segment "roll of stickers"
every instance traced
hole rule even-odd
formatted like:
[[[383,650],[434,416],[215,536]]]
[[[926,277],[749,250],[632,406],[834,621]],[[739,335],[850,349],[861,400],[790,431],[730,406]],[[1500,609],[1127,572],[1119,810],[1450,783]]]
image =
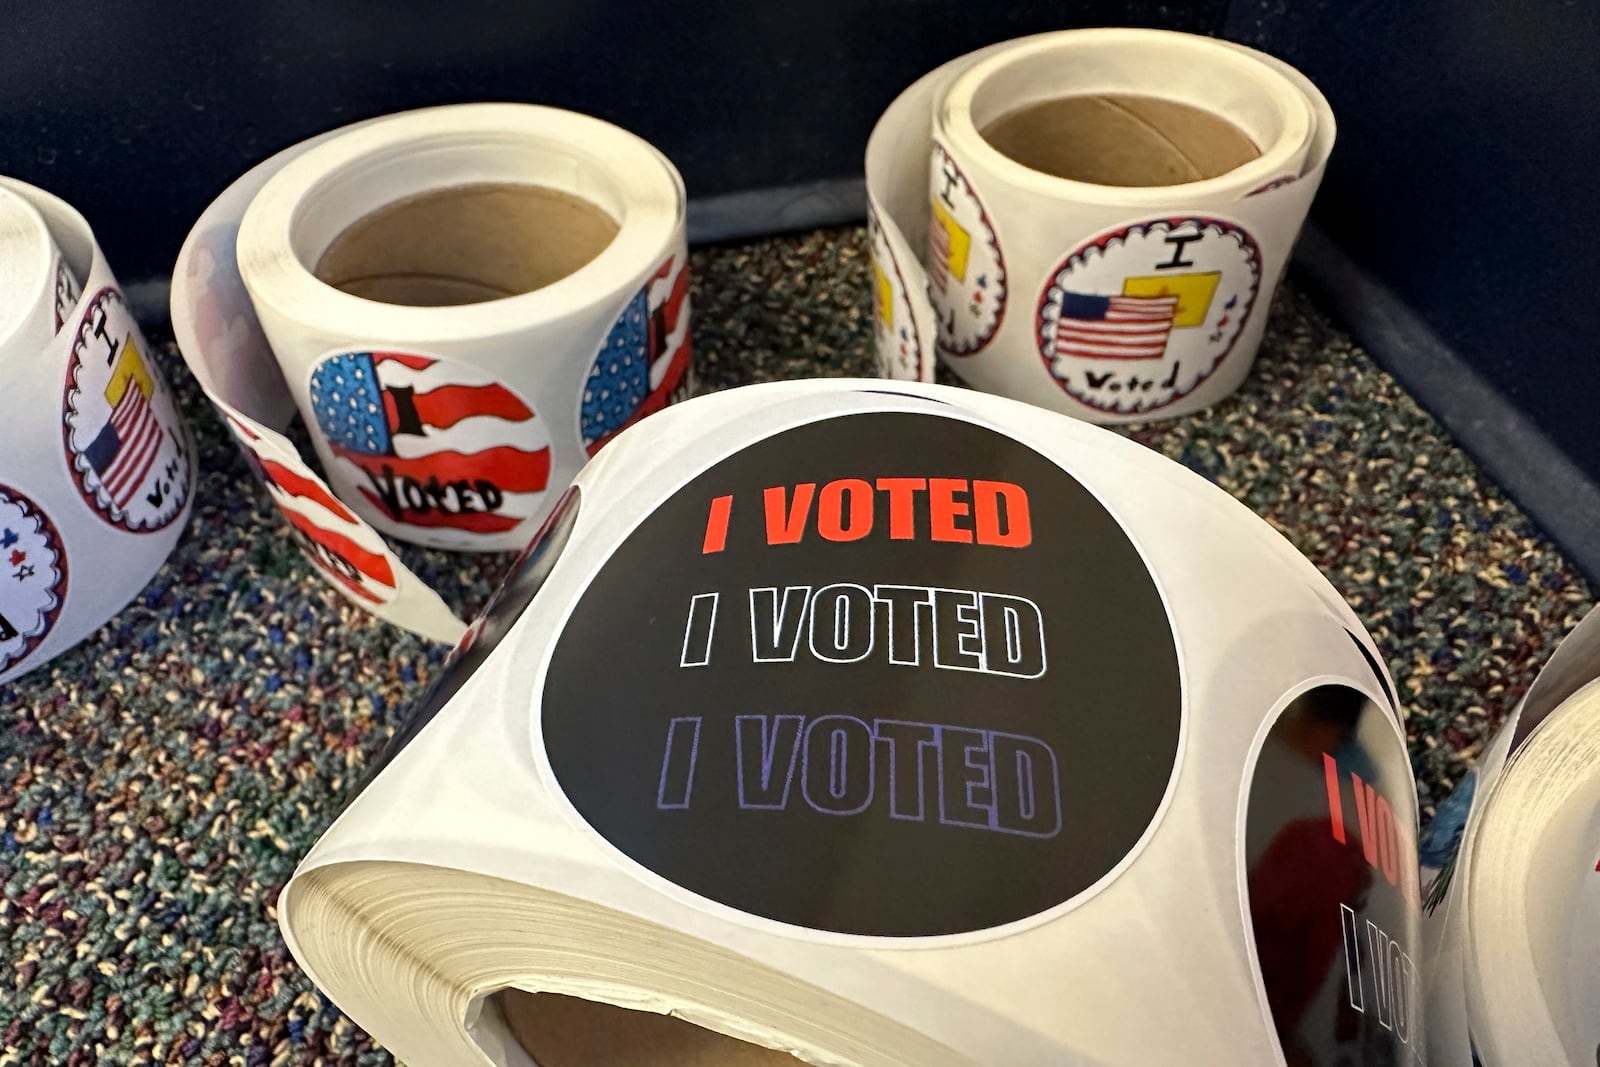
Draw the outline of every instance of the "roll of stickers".
[[[1419,923],[1414,788],[1390,684],[1360,623],[1305,558],[1222,490],[1138,445],[1038,408],[968,391],[880,381],[805,381],[750,387],[688,401],[625,432],[583,472],[361,790],[298,869],[279,902],[280,923],[297,960],[341,1008],[405,1062],[444,1064],[740,1064],[895,1065],[1293,1063],[1411,1064],[1423,1038],[1412,986]]]
[[[202,216],[180,253],[171,296],[174,330],[189,365],[241,444],[313,564],[344,595],[383,618],[439,640],[456,641],[465,626],[447,605],[401,563],[383,537],[463,551],[523,548],[582,465],[620,429],[688,393],[690,358],[683,183],[669,161],[639,138],[599,120],[553,108],[486,103],[429,109],[365,122],[289,148],[238,179]],[[297,411],[306,425],[323,473],[319,476],[282,432]]]
[[[1522,1063],[1588,1065],[1600,1054],[1600,1021],[1594,1009],[1600,990],[1600,702],[1600,613],[1591,612],[1560,646],[1459,788],[1439,807],[1421,853],[1431,885],[1425,939],[1429,978],[1430,1054],[1435,1063],[1479,1061],[1487,1067],[1509,1067]]]
[[[1486,1067],[1533,1062],[1587,1065],[1600,1056],[1600,1020],[1595,1009],[1600,1000],[1600,682],[1594,682],[1563,703],[1519,750],[1488,802],[1473,844],[1466,952],[1468,1001],[1473,1044]]]
[[[1270,303],[1331,151],[1336,129],[1325,98],[1304,76],[1279,60],[1227,42],[1162,30],[1098,29],[1051,33],[996,45],[953,61],[923,77],[891,104],[872,133],[866,156],[878,354],[885,377],[931,381],[936,357],[975,387],[1096,422],[1111,423],[1185,414],[1217,402],[1243,382],[1262,339]]]
[[[62,200],[23,183],[0,176],[0,418],[6,426],[6,446],[0,462],[0,683],[39,666],[93,633],[140,591],[169,555],[187,521],[192,495],[194,450],[186,425],[85,219]]]

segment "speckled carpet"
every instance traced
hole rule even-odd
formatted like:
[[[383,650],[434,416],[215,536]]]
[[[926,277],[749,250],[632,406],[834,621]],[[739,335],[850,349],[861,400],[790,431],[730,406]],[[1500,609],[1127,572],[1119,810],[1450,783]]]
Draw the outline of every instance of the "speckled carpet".
[[[197,434],[202,470],[194,516],[177,552],[140,597],[86,643],[0,691],[1,938],[9,970],[0,981],[0,1064],[382,1064],[390,1057],[312,988],[279,940],[274,907],[281,886],[442,662],[447,652],[353,610],[315,576],[169,346],[166,366]],[[1264,350],[1244,390],[1209,412],[1130,430],[1133,436],[1219,483],[1283,531],[1347,596],[1382,647],[1406,705],[1425,813],[1458,777],[1592,598],[1580,575],[1404,392],[1306,299],[1291,289],[1279,294]],[[867,374],[871,364],[864,233],[845,229],[699,251],[694,258],[695,345],[702,390],[793,376]],[[509,558],[410,551],[405,557],[468,612],[484,602]]]

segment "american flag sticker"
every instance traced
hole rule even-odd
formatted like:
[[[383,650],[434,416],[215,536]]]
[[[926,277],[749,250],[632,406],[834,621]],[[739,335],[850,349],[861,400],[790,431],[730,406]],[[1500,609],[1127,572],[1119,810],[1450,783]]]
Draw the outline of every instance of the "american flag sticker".
[[[192,490],[194,447],[170,392],[117,288],[104,288],[87,304],[78,325],[66,380],[63,421],[65,445],[73,475],[86,501],[109,523],[134,532],[152,532],[168,525],[181,514]]]
[[[1144,360],[1161,358],[1171,331],[1177,296],[1109,296],[1063,292],[1056,328],[1055,349],[1057,355],[1087,359],[1115,359]]]
[[[1254,306],[1261,276],[1260,252],[1253,238],[1238,225],[1217,218],[1178,217],[1142,220],[1099,235],[1071,252],[1053,269],[1042,290],[1036,311],[1036,340],[1045,367],[1063,391],[1088,406],[1113,414],[1153,412],[1190,393],[1211,375],[1232,350]]]
[[[928,242],[926,258],[930,290],[938,322],[938,344],[941,351],[950,356],[971,356],[984,348],[996,334],[1006,309],[1007,283],[1004,259],[996,232],[974,188],[949,154],[936,142],[931,156]]]
[[[136,341],[130,337],[122,346],[104,395],[112,415],[86,449],[85,455],[117,505],[125,508],[154,465],[164,436],[151,404],[154,382]]]
[[[67,594],[68,570],[64,547],[53,523],[30,498],[6,485],[0,484],[0,681],[19,670],[32,652],[42,643],[58,619]]]
[[[583,446],[590,457],[625,428],[687,395],[691,382],[692,349],[689,328],[689,277],[685,252],[681,249],[659,266],[625,307],[604,340],[590,368],[580,400],[579,420]]]
[[[223,410],[223,416],[256,476],[265,484],[273,501],[288,522],[292,537],[310,562],[346,596],[368,608],[388,603],[395,598],[401,564],[372,528],[333,495],[328,486],[290,449],[277,447],[248,424]]]
[[[340,499],[350,501],[366,518],[416,543],[447,548],[515,547],[521,543],[516,532],[526,520],[541,512],[552,460],[545,426],[524,398],[480,369],[457,360],[397,351],[370,350],[332,352],[314,365],[308,384],[313,412],[325,453],[328,481]]]

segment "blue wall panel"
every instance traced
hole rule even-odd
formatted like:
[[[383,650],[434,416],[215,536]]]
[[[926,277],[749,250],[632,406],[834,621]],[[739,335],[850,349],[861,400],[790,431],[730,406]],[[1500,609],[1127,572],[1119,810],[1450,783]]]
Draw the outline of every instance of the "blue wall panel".
[[[252,163],[311,134],[360,118],[425,105],[486,99],[525,100],[582,110],[625,126],[654,143],[679,164],[693,197],[857,175],[871,123],[899,89],[936,64],[991,41],[1063,26],[1125,23],[1207,31],[1221,27],[1226,0],[1156,3],[1145,0],[1081,0],[1070,5],[1027,0],[959,5],[923,0],[810,0],[800,3],[658,0],[631,3],[548,0],[367,0],[228,0],[76,5],[0,0],[0,32],[8,46],[0,70],[0,170],[61,194],[89,216],[124,282],[166,275],[189,225],[212,196]]]
[[[1600,214],[1596,201],[1596,167],[1600,165],[1600,4],[1551,0],[1413,0],[1407,3],[1283,3],[1272,0],[1235,0],[1226,36],[1264,48],[1296,64],[1324,89],[1340,122],[1339,138],[1314,214],[1325,231],[1593,478],[1600,478],[1600,437],[1591,430],[1600,401]]]

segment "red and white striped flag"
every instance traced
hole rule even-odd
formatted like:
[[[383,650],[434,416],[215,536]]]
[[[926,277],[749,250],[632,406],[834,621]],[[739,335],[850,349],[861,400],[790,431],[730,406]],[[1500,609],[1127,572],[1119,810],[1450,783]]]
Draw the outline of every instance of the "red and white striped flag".
[[[929,230],[928,272],[932,283],[941,293],[946,289],[949,275],[950,235],[935,211]]]
[[[146,394],[143,378],[131,377],[121,384],[122,393],[113,408],[108,422],[87,450],[86,455],[108,493],[119,508],[127,506],[151,469],[162,446],[164,435]]]
[[[1109,296],[1064,292],[1059,307],[1060,313],[1056,328],[1055,355],[1087,359],[1159,359],[1163,355],[1179,300],[1178,295],[1144,296]]]

